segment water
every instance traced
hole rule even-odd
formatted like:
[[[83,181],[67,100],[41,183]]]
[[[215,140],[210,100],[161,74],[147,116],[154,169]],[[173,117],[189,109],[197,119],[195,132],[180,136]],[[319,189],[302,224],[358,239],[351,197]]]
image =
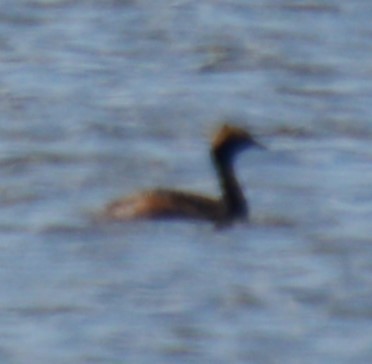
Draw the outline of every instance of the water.
[[[178,1],[132,1],[2,0],[0,4],[0,182],[0,358],[2,363],[227,363],[369,363],[372,359],[372,224],[372,177],[371,34],[372,3],[364,1]],[[208,156],[208,137],[221,119],[232,118],[249,127],[269,151],[253,151],[238,158],[237,171],[251,203],[251,224],[220,231],[204,223],[174,222],[142,222],[120,225],[97,223],[94,217],[109,200],[137,190],[161,185],[217,193],[217,186]]]

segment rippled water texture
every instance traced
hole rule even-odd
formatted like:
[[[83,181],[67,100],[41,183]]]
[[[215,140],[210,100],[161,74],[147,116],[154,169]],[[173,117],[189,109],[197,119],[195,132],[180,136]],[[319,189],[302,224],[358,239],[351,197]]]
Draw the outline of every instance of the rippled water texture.
[[[346,1],[234,0],[230,1],[70,0],[1,0],[0,5],[0,293],[0,362],[5,363],[207,363],[366,364],[372,362],[372,82],[372,3],[364,0]],[[169,186],[216,194],[219,189],[209,160],[208,137],[222,119],[232,119],[249,128],[269,150],[253,151],[240,156],[235,167],[251,205],[251,223],[220,231],[205,223],[175,222],[141,222],[126,224],[109,224],[96,219],[104,205],[114,198],[145,188]]]

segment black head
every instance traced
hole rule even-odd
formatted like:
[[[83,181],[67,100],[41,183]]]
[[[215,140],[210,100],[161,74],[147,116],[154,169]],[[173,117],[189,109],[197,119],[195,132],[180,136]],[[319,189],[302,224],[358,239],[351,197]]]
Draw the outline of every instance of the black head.
[[[212,150],[215,155],[228,160],[233,157],[238,153],[242,151],[251,147],[255,147],[264,148],[261,144],[257,142],[251,134],[245,129],[227,124],[225,124],[217,131],[212,140]]]

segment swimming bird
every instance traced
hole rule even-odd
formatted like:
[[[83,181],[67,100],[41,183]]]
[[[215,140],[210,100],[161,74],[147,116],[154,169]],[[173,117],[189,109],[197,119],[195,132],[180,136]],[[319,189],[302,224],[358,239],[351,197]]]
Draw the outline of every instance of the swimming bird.
[[[209,220],[219,226],[226,225],[236,220],[247,220],[249,211],[248,205],[234,172],[234,159],[238,153],[251,147],[263,148],[248,131],[242,128],[228,124],[223,124],[212,138],[210,151],[212,160],[216,170],[221,190],[221,196],[217,198],[177,190],[157,189],[140,192],[128,197],[124,197],[109,204],[105,209],[104,216],[111,220],[123,221],[137,219],[179,218],[190,219]]]

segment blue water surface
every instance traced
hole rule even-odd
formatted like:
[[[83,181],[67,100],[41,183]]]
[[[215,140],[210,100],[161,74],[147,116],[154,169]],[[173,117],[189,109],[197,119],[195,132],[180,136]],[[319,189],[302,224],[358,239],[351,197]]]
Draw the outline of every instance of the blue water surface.
[[[2,363],[207,363],[366,364],[372,361],[372,166],[372,69],[371,65],[372,3],[365,1],[305,1],[277,0],[254,1],[44,0],[1,0],[0,7],[0,359]],[[239,224],[230,229],[217,230],[207,223],[174,221],[109,224],[97,218],[105,205],[114,198],[142,189],[160,186],[174,187],[218,195],[218,185],[209,158],[208,143],[210,135],[223,120],[232,120],[250,129],[269,150],[248,152],[237,160],[237,172],[251,205],[251,224]]]

